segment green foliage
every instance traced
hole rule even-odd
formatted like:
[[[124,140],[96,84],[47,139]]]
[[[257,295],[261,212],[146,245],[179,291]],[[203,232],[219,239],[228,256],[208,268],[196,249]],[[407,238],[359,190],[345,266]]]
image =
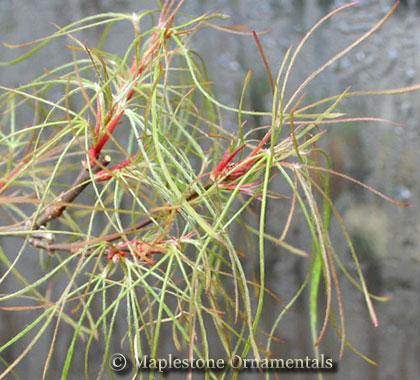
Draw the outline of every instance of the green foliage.
[[[321,342],[330,321],[341,340],[340,357],[346,344],[354,350],[347,339],[337,266],[364,295],[373,323],[378,325],[371,299],[384,300],[369,294],[353,247],[340,217],[329,196],[329,175],[342,175],[331,170],[328,158],[317,146],[325,131],[320,130],[323,124],[364,120],[336,112],[337,105],[346,97],[375,93],[353,93],[348,90],[311,104],[304,104],[303,90],[321,72],[377,30],[393,12],[395,7],[370,31],[312,73],[287,100],[285,95],[291,70],[305,42],[324,21],[353,4],[343,6],[325,17],[311,29],[295,49],[289,48],[274,80],[258,37],[254,35],[272,83],[272,110],[268,113],[243,109],[243,101],[252,72],[246,77],[238,110],[221,104],[213,93],[201,60],[187,45],[192,35],[203,26],[214,27],[212,20],[226,17],[217,13],[194,18],[177,16],[177,9],[166,3],[158,10],[133,14],[104,14],[90,17],[60,29],[50,37],[15,47],[36,46],[9,64],[25,61],[54,38],[65,36],[72,40],[73,60],[16,89],[2,87],[0,102],[3,118],[0,131],[1,217],[6,226],[0,228],[0,235],[22,239],[21,248],[11,253],[0,252],[0,258],[8,268],[0,282],[13,275],[22,287],[0,297],[1,306],[8,300],[18,300],[26,306],[3,308],[3,313],[14,313],[25,310],[42,311],[13,338],[0,346],[0,353],[24,338],[30,342],[16,359],[3,368],[0,379],[5,378],[35,346],[47,331],[51,332],[50,350],[45,354],[44,379],[48,373],[63,323],[71,327],[73,336],[62,364],[62,379],[70,378],[77,344],[83,341],[86,378],[110,372],[111,341],[124,324],[121,348],[131,353],[133,362],[145,354],[160,357],[162,335],[171,332],[173,345],[189,357],[212,358],[212,353],[222,351],[226,358],[250,354],[257,359],[270,356],[270,347],[280,332],[282,317],[310,283],[310,323],[315,346]],[[312,263],[301,287],[265,335],[260,333],[260,320],[266,302],[281,302],[265,286],[265,247],[268,240]],[[328,232],[332,215],[341,224],[360,277],[356,281],[335,255]],[[116,23],[128,20],[134,25],[135,37],[122,57],[107,51],[107,38]],[[268,200],[276,203],[280,199],[291,208],[280,237],[268,235],[265,224]],[[230,233],[233,228],[258,243],[258,274],[252,280],[246,267],[247,259],[238,249]],[[298,208],[303,213],[313,244],[312,253],[288,244],[288,234]],[[45,274],[35,281],[29,281],[18,265],[31,250],[38,249]],[[76,38],[74,33],[102,27],[103,35],[98,48],[90,48]],[[252,115],[269,116],[271,123],[248,132],[243,129],[243,122]],[[222,112],[234,112],[238,118],[238,131],[230,132],[223,127]],[[318,324],[318,305],[322,281],[325,288],[326,305],[322,325]],[[101,342],[103,360],[92,369],[91,354],[96,341]],[[278,194],[270,183],[275,176],[290,187],[288,194]],[[21,115],[33,109],[34,120],[21,129]],[[63,284],[57,298],[50,299],[48,289],[58,282]],[[143,32],[140,27],[144,18],[150,18],[154,27]],[[388,94],[418,90],[417,86],[382,92]],[[228,374],[208,371],[207,378],[224,378]],[[252,201],[259,202],[259,214],[253,214],[249,208]],[[250,217],[256,220],[257,229],[247,222]],[[258,140],[256,131],[263,131],[264,139]],[[336,299],[338,307],[337,316],[332,306]],[[246,34],[252,35],[248,29],[236,28]]]

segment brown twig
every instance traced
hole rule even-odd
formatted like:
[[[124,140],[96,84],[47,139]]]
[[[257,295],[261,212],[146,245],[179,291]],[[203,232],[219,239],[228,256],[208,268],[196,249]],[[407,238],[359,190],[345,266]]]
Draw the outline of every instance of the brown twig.
[[[34,247],[38,249],[44,249],[49,252],[62,251],[68,252],[73,254],[79,252],[85,248],[101,242],[112,242],[137,231],[151,224],[153,221],[153,217],[148,217],[138,222],[133,226],[125,228],[122,232],[118,232],[104,236],[99,237],[86,241],[78,241],[70,243],[55,243],[50,240],[40,239],[40,237],[31,237],[28,242]],[[198,193],[194,192],[187,197],[187,201],[191,201],[198,197]],[[213,185],[211,181],[204,185],[205,190],[209,189]],[[14,235],[17,237],[26,237],[23,235]],[[85,255],[89,255],[88,251]]]
[[[92,180],[90,171],[85,167],[79,174],[73,183],[70,190],[66,192],[61,194],[55,201],[64,203],[65,204],[60,205],[54,205],[47,208],[43,215],[35,221],[34,221],[30,227],[32,229],[38,229],[41,227],[46,225],[51,220],[59,218],[67,207],[65,203],[71,203],[75,200],[80,193],[90,184]],[[111,159],[107,154],[105,157],[100,160],[100,165],[96,165],[91,169],[93,174],[95,174],[110,163]]]
[[[35,213],[28,219],[24,225],[20,225],[11,228],[7,231],[14,232],[26,232],[30,233],[40,229],[46,225],[49,222],[60,217],[69,204],[73,202],[77,197],[92,181],[91,175],[88,168],[83,168],[80,172],[67,192],[63,193],[52,202],[54,203],[58,203],[48,207],[38,218]],[[107,155],[98,162],[91,170],[92,174],[96,174],[110,163],[111,158]],[[38,240],[44,238],[41,236],[36,236],[33,233],[32,238]],[[23,235],[14,235],[18,237]]]

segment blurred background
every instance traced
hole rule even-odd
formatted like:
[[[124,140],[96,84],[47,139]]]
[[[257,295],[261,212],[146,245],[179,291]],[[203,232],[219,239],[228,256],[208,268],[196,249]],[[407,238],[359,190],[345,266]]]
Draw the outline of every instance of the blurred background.
[[[372,326],[361,294],[342,277],[348,336],[353,345],[380,365],[378,369],[368,364],[348,349],[335,372],[324,375],[328,379],[372,379],[389,380],[418,378],[420,368],[420,92],[400,95],[363,97],[343,100],[340,109],[354,116],[369,116],[383,118],[398,122],[401,126],[366,122],[330,126],[322,146],[330,152],[336,169],[361,181],[399,201],[411,203],[407,209],[395,206],[361,187],[340,179],[332,179],[332,196],[350,232],[367,278],[368,286],[373,293],[392,298],[388,303],[375,303],[380,325],[377,329]],[[341,93],[351,84],[353,91],[405,87],[420,82],[420,0],[405,0],[387,23],[374,35],[319,76],[307,89],[307,101]],[[245,24],[258,31],[270,30],[260,38],[274,75],[291,43],[295,46],[315,22],[331,10],[348,2],[343,0],[187,0],[181,11],[195,16],[218,9],[232,17],[224,25]],[[206,60],[209,79],[215,82],[214,91],[223,103],[237,106],[246,74],[251,67],[254,75],[247,92],[246,105],[249,109],[270,111],[270,85],[253,36],[237,36],[206,29],[193,36],[192,47]],[[157,1],[150,0],[0,0],[0,34],[3,41],[19,43],[48,35],[56,30],[52,23],[63,26],[87,16],[105,12],[136,12],[157,7]],[[384,16],[394,2],[390,0],[362,0],[359,5],[344,11],[330,20],[310,38],[295,66],[289,87],[290,93],[312,72],[347,45],[358,38]],[[274,358],[313,356],[308,318],[307,293],[285,316],[277,335],[286,342],[276,346]],[[297,291],[306,273],[302,260],[274,246],[267,251],[267,269],[268,287],[286,301]],[[62,47],[69,41],[61,39],[52,43],[28,60],[18,65],[0,68],[0,85],[14,87],[24,84],[42,73],[44,67],[50,69],[72,58]],[[40,378],[50,341],[47,336],[28,356],[17,372],[25,379],[30,369],[32,378]],[[15,335],[30,319],[26,313],[16,314],[0,312],[0,344]],[[133,35],[131,25],[121,25],[110,35],[108,46],[115,46],[115,52]],[[351,266],[350,253],[338,226],[332,225],[332,238],[339,256]],[[279,220],[289,212],[274,205],[270,210],[267,226],[268,231],[278,235],[281,230]],[[336,359],[340,340],[330,331],[321,347],[321,352]],[[267,303],[263,319],[269,329],[280,309]],[[308,248],[310,244],[297,226],[291,231],[295,245]],[[36,256],[26,262],[35,279],[43,275]],[[99,33],[91,32],[78,36],[92,48],[98,43]],[[11,258],[16,248],[16,241],[0,237],[0,243]],[[306,379],[316,377],[316,373],[288,373],[281,374],[281,378]],[[0,45],[0,61],[7,61],[17,56],[15,52]],[[62,363],[52,364],[48,378],[60,378]],[[72,373],[74,379],[84,377],[82,360]],[[233,115],[225,115],[225,125],[234,128],[237,122]],[[8,350],[6,360],[13,361],[21,351]],[[265,122],[257,118],[251,118],[248,125],[257,126]],[[240,379],[256,378],[257,374],[243,373]],[[16,285],[5,282],[0,293],[8,293],[7,287]],[[63,336],[63,351],[68,345],[70,336]],[[183,378],[178,373],[169,373],[168,378]],[[6,268],[0,263],[1,274]]]

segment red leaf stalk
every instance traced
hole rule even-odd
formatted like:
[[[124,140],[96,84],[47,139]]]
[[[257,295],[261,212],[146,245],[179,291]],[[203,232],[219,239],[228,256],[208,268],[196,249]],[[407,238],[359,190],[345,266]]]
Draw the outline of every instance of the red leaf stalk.
[[[111,171],[111,173],[119,170],[123,168],[132,163],[135,158],[138,154],[133,154],[129,159],[125,160],[114,166],[108,170],[102,170],[97,173],[95,177],[96,181],[98,182],[102,182],[108,180],[112,178],[112,174],[110,174]]]
[[[235,149],[233,152],[229,153],[229,148],[225,153],[222,159],[217,167],[213,171],[210,175],[211,180],[215,181],[219,181],[219,185],[224,188],[229,189],[232,182],[238,179],[248,172],[253,165],[258,161],[258,158],[252,159],[252,157],[256,156],[260,151],[263,146],[267,141],[272,133],[270,129],[255,149],[243,159],[236,163],[231,162],[240,150],[241,150],[246,146],[245,144]]]

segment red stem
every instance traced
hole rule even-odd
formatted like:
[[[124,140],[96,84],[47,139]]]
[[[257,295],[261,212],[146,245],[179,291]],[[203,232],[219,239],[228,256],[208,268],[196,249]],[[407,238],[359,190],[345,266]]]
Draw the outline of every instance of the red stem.
[[[114,166],[108,170],[103,170],[99,171],[96,175],[95,178],[97,182],[102,182],[112,178],[112,174],[108,173],[116,171],[128,165],[133,162],[133,161],[137,155],[138,154],[133,154],[129,159],[125,160]]]

